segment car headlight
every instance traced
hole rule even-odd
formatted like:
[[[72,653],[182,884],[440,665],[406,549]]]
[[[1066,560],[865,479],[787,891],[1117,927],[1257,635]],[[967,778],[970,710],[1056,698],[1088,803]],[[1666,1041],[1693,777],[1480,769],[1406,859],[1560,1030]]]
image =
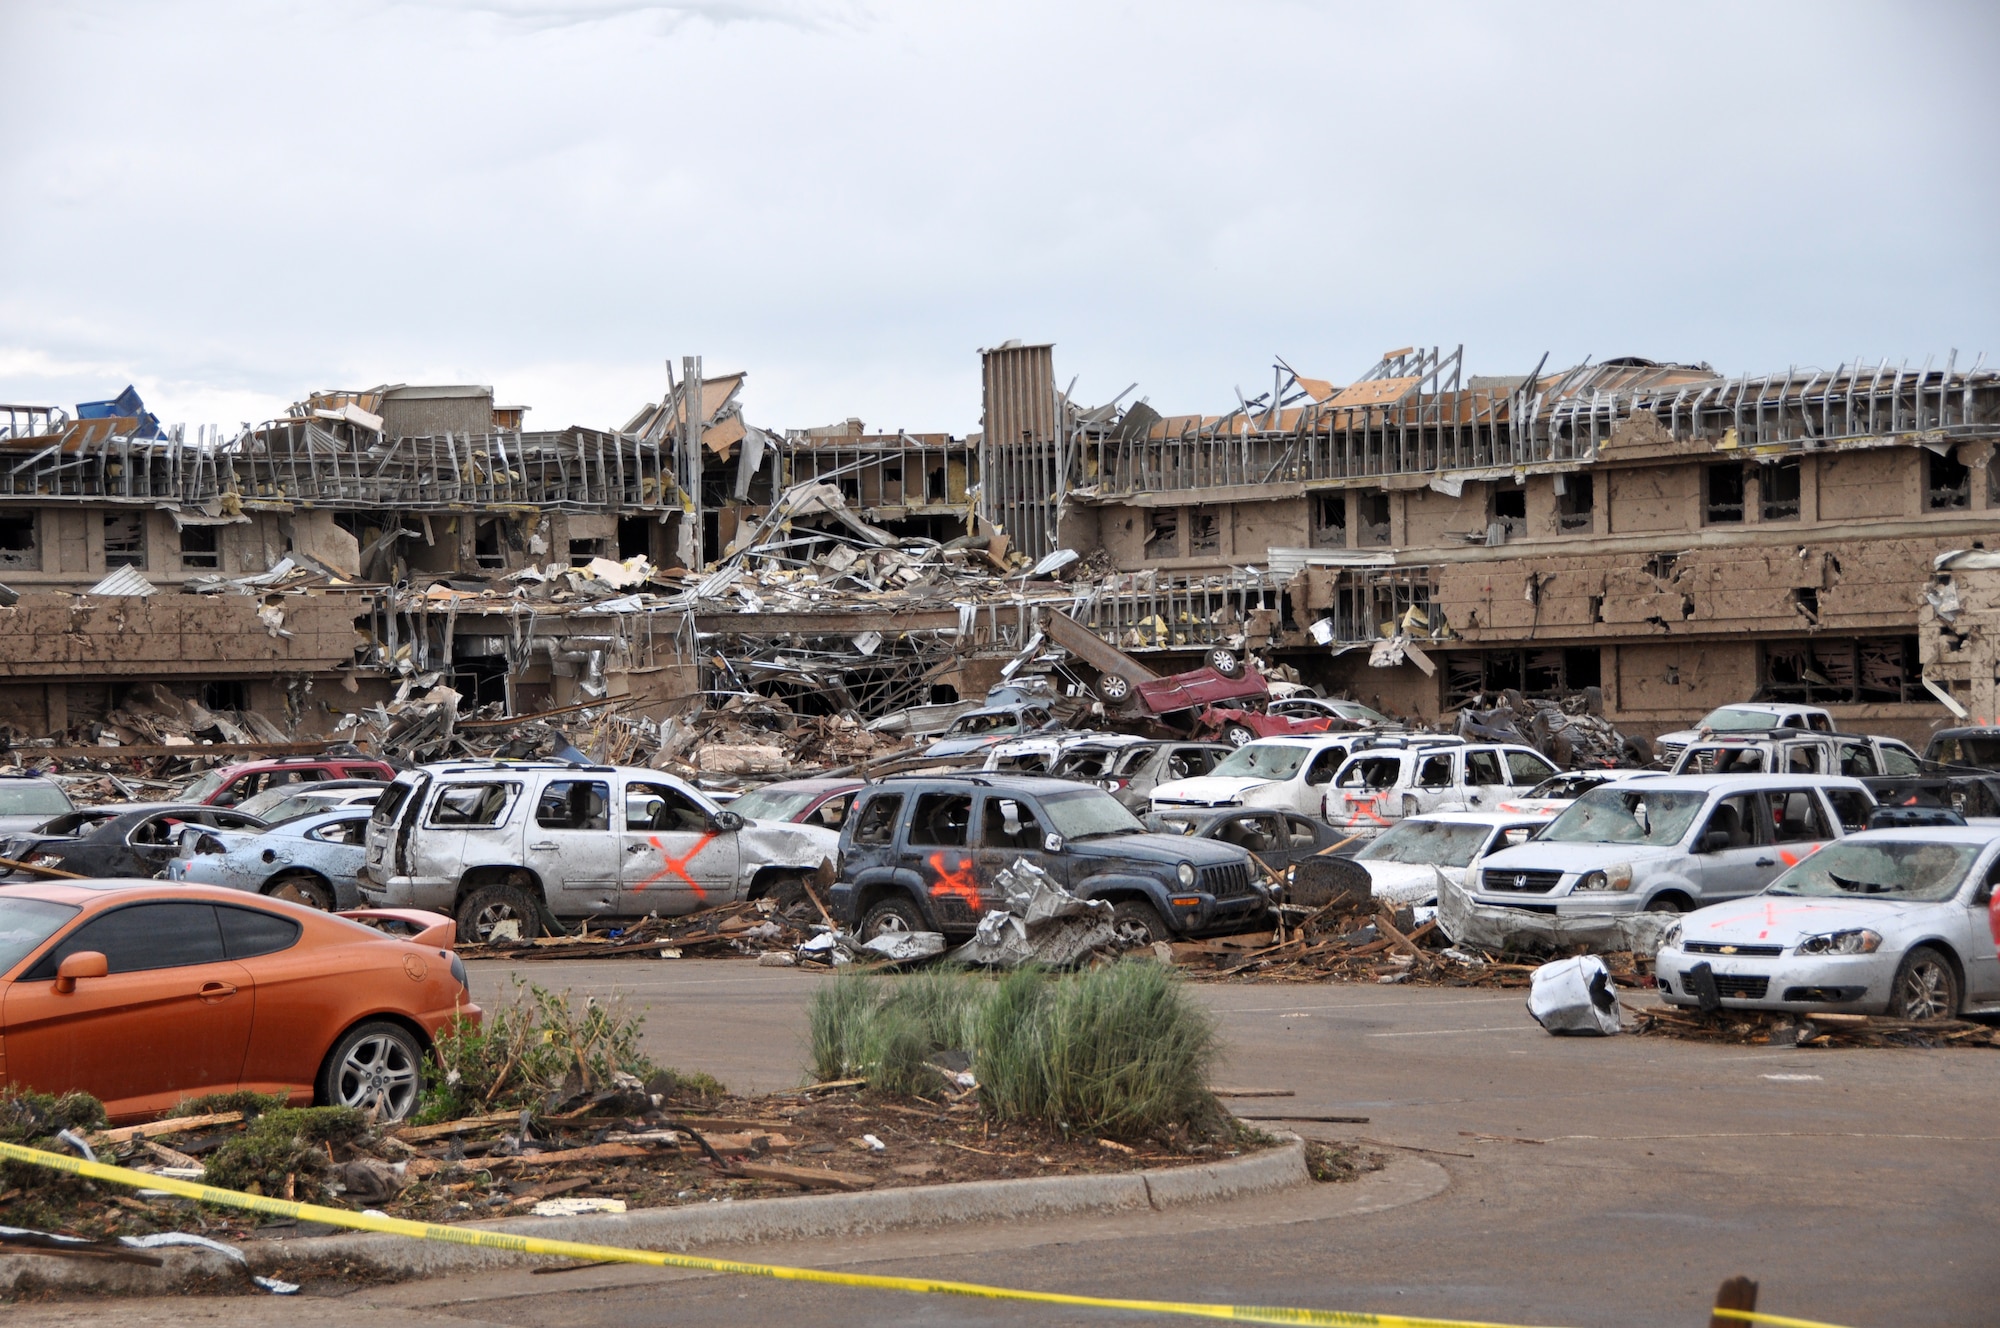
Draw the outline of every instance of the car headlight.
[[[1683,931],[1683,924],[1677,921],[1670,926],[1660,942],[1660,948],[1678,948],[1681,942]]]
[[[1870,929],[1852,929],[1808,937],[1797,946],[1798,954],[1843,955],[1873,954],[1878,950],[1883,938]]]
[[[1187,862],[1181,862],[1178,866],[1177,872],[1180,883],[1185,887],[1192,887],[1196,880],[1196,872],[1194,866]]]
[[[1630,863],[1621,863],[1602,870],[1591,871],[1582,876],[1574,889],[1578,891],[1625,891],[1631,889],[1632,871]]]

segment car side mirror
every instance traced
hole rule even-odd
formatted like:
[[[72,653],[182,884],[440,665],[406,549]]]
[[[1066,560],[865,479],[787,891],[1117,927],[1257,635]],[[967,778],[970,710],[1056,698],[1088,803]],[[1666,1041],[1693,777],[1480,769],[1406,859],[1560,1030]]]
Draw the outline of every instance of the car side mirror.
[[[713,829],[719,832],[733,832],[742,830],[749,822],[741,815],[729,810],[721,810],[714,814],[710,822]]]
[[[1727,850],[1730,846],[1730,836],[1724,831],[1711,831],[1704,834],[1701,843],[1700,851],[1705,854],[1716,853]]]
[[[1057,832],[1047,832],[1043,838],[1043,846],[1046,851],[1052,853],[1062,853],[1064,846],[1064,838]]]
[[[1988,881],[1980,886],[1975,892],[1970,901],[1972,907],[1986,907],[1990,906],[1994,890],[1994,882]]]
[[[108,961],[103,953],[95,951],[79,951],[66,956],[59,965],[54,986],[55,991],[62,994],[74,993],[78,979],[104,977],[108,975]]]

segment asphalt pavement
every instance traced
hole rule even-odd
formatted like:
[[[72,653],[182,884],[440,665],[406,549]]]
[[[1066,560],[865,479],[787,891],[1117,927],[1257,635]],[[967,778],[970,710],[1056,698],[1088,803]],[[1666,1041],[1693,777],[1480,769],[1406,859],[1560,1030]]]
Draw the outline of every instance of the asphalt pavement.
[[[2000,1322],[2000,1265],[1990,1253],[2000,1209],[2000,1056],[1985,1050],[1766,1050],[1652,1038],[1556,1039],[1528,1020],[1520,992],[1294,984],[1197,985],[1220,1019],[1230,1054],[1216,1080],[1234,1086],[1293,1090],[1295,1097],[1238,1099],[1243,1113],[1369,1116],[1367,1125],[1290,1124],[1307,1136],[1359,1141],[1400,1161],[1368,1191],[1323,1185],[1196,1210],[962,1227],[718,1251],[736,1257],[1110,1296],[1303,1306],[1542,1325],[1700,1325],[1722,1279],[1744,1273],[1761,1282],[1763,1310],[1846,1325],[1955,1325]],[[1142,1322],[1142,1316],[607,1267],[545,1276],[522,1271],[352,1291],[339,1298],[217,1298],[12,1307],[9,1328],[78,1323],[187,1324],[605,1327],[693,1324],[1043,1325]],[[803,1004],[822,975],[727,960],[521,964],[512,970],[545,986],[623,998],[646,1015],[645,1048],[655,1059],[753,1091],[792,1086],[804,1077]],[[475,995],[490,1004],[507,987],[508,965],[472,964]]]

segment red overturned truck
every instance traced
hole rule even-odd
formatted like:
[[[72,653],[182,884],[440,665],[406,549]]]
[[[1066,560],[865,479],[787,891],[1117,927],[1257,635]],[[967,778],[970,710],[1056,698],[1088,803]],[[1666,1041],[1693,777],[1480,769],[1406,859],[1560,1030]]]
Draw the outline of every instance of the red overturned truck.
[[[1203,667],[1163,677],[1133,656],[1109,644],[1085,626],[1060,611],[1049,611],[1043,622],[1048,639],[1097,672],[1092,689],[1112,715],[1164,736],[1195,739],[1224,739],[1237,747],[1263,737],[1342,731],[1366,726],[1331,712],[1310,711],[1295,716],[1268,712],[1274,696],[1263,674],[1234,651],[1220,645],[1209,649]]]

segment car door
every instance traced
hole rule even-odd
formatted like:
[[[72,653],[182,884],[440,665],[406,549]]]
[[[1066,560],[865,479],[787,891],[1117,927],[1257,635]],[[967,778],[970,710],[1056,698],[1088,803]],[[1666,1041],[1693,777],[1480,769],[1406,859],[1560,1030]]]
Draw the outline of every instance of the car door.
[[[1718,799],[1694,842],[1698,863],[1697,879],[1704,904],[1755,894],[1782,869],[1774,848],[1768,843],[1770,823],[1762,794],[1747,792]]]
[[[998,873],[1023,858],[1048,873],[1059,886],[1068,884],[1067,865],[1062,855],[1047,852],[1043,838],[1051,829],[1040,820],[1033,803],[1001,793],[983,794],[976,829],[976,846],[973,853],[975,876],[990,897],[986,901],[990,907],[1004,893],[994,883]]]
[[[1984,1003],[2000,1001],[2000,950],[1996,950],[1996,940],[1990,913],[1992,897],[1996,888],[2000,888],[2000,856],[1980,873],[1981,884],[1969,892],[1962,892],[1960,898],[1968,901],[1960,912],[1960,936],[1953,938],[1964,959],[1968,997],[1974,1001]]]
[[[99,1098],[114,1117],[164,1111],[188,1096],[234,1089],[240,1080],[254,1017],[255,984],[247,968],[227,959],[215,907],[203,901],[134,903],[92,916],[52,945],[6,992],[0,1018],[4,1018],[8,1078],[23,1086],[59,1093],[78,1088]],[[62,958],[86,950],[106,955],[108,975],[78,980],[70,993],[56,992],[54,978]]]
[[[1500,751],[1506,766],[1508,785],[1507,796],[1523,795],[1545,780],[1560,772],[1556,766],[1538,753],[1525,748],[1509,747]]]
[[[180,831],[186,817],[179,814],[163,812],[142,819],[127,832],[124,842],[124,854],[115,856],[107,865],[111,868],[106,874],[152,877],[163,873],[167,864],[178,853]]]
[[[1458,784],[1458,772],[1455,768],[1455,752],[1439,751],[1419,755],[1403,812],[1429,812],[1461,800]]]
[[[537,793],[525,827],[522,863],[540,879],[553,912],[560,917],[618,915],[623,901],[619,862],[622,842],[611,826],[612,783],[606,775],[547,780]]]
[[[426,811],[422,827],[412,835],[409,855],[413,877],[456,882],[468,868],[486,865],[520,866],[520,828],[513,810],[520,800],[521,784],[518,780],[476,780],[439,784]]]
[[[1316,853],[1318,849],[1320,834],[1315,828],[1315,821],[1295,812],[1286,812],[1284,816],[1284,846],[1276,859],[1267,859],[1272,867],[1280,870]]]
[[[1765,797],[1771,831],[1771,845],[1779,862],[1765,883],[1799,863],[1836,837],[1824,805],[1814,790],[1803,788],[1770,790]]]
[[[740,848],[736,834],[715,829],[706,810],[684,791],[666,782],[621,777],[623,826],[619,873],[624,888],[619,913],[677,915],[732,901],[738,876]]]
[[[1501,749],[1493,747],[1471,747],[1464,750],[1464,798],[1467,808],[1489,810],[1512,792]]]
[[[912,810],[905,842],[931,902],[934,917],[942,927],[959,928],[974,926],[983,907],[982,884],[971,845],[972,795],[954,791],[934,791],[919,794]]]

